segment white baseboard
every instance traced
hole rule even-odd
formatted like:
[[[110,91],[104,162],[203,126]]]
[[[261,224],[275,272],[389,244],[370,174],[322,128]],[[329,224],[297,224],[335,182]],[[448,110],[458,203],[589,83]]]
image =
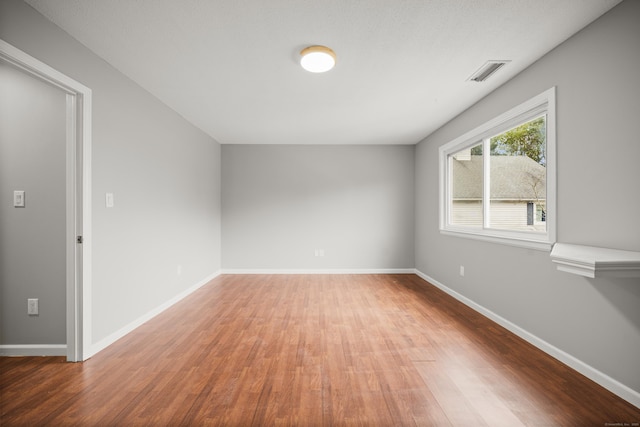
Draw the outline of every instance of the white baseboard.
[[[179,294],[130,323],[96,343],[91,345],[90,350],[90,354],[85,358],[88,359],[126,335],[135,329],[164,311],[189,295],[212,280],[219,276],[222,272],[218,271],[201,280],[197,283]]]
[[[61,344],[57,345],[51,344],[38,344],[34,345],[0,345],[0,356],[67,356],[67,344]]]
[[[415,274],[415,268],[389,268],[387,269],[223,269],[222,274],[274,274]]]
[[[479,313],[490,319],[526,341],[600,385],[630,403],[640,408],[640,392],[634,390],[587,364],[573,356],[561,350],[497,314],[444,285],[431,277],[423,273],[416,269],[415,274]]]

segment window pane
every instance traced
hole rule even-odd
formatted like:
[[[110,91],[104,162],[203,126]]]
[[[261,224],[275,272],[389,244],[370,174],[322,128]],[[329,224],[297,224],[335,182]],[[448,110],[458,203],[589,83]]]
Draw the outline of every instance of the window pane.
[[[513,128],[490,139],[490,227],[498,229],[546,232],[546,126],[545,115]]]
[[[541,203],[536,205],[536,221],[539,222],[545,222],[546,220],[546,204],[547,203],[543,202]]]
[[[481,228],[483,224],[483,206],[482,202],[483,194],[483,173],[482,144],[477,145],[457,152],[449,156],[451,172],[451,202],[449,214],[449,223],[453,225],[467,226],[477,228]]]

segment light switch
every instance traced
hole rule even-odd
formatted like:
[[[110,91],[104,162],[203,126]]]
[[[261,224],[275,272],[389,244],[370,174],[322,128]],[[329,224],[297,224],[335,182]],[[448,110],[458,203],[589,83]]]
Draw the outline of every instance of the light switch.
[[[16,190],[13,195],[14,199],[14,207],[25,207],[25,191],[20,190]]]
[[[38,299],[36,298],[29,298],[28,301],[28,315],[38,315],[39,313],[39,308]]]
[[[108,208],[113,208],[114,206],[114,194],[112,193],[106,193],[105,201],[107,209]]]

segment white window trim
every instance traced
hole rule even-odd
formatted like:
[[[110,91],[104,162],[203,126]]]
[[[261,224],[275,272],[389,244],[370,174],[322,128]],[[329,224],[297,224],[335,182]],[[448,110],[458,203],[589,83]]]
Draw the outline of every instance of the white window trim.
[[[538,250],[550,251],[556,240],[556,222],[557,218],[556,201],[556,96],[556,88],[553,87],[484,124],[443,145],[439,149],[439,185],[440,233],[447,235],[470,238]],[[478,228],[450,225],[449,221],[451,173],[448,159],[450,155],[462,150],[476,145],[488,137],[497,135],[544,111],[547,113],[546,124],[547,135],[546,142],[546,162],[547,178],[546,201],[546,214],[547,233],[491,229],[486,227]],[[483,209],[487,212],[489,203],[484,203]],[[488,200],[488,194],[483,194],[483,199]],[[485,192],[489,189],[488,182],[485,186]]]

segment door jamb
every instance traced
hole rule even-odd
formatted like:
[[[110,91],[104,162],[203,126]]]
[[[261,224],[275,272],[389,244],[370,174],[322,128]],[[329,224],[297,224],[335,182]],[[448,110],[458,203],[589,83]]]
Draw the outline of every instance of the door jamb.
[[[66,179],[66,269],[67,273],[66,294],[66,317],[67,361],[83,361],[92,356],[91,345],[91,243],[91,139],[92,95],[91,89],[72,79],[8,43],[0,38],[0,57],[36,77],[65,91],[67,104]],[[81,243],[77,242],[77,237],[81,237]]]

